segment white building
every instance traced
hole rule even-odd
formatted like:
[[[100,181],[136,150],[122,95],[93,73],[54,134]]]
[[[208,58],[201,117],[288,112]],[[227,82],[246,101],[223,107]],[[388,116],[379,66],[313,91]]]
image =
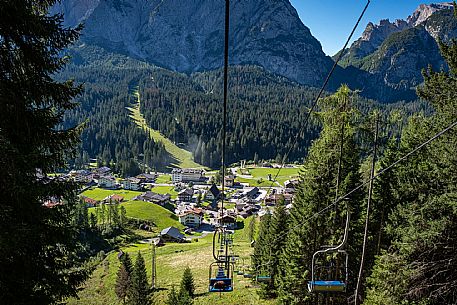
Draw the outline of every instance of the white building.
[[[141,183],[140,179],[134,178],[130,178],[123,180],[123,188],[127,190],[135,190],[133,191],[141,190]]]
[[[200,169],[173,169],[172,172],[172,182],[174,183],[189,182],[197,182],[202,180],[204,176],[204,171]]]
[[[116,188],[116,181],[114,177],[108,176],[103,176],[98,179],[98,186],[102,188]]]
[[[200,209],[194,209],[190,210],[184,211],[178,215],[179,217],[179,222],[184,225],[190,227],[196,228],[200,226],[202,224],[203,218],[203,211]]]

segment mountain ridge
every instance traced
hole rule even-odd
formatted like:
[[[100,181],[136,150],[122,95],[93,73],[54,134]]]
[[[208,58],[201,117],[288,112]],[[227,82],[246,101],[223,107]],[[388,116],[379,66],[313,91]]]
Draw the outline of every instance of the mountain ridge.
[[[52,11],[64,13],[66,26],[74,26],[80,22],[85,22],[85,27],[81,39],[86,42],[104,47],[111,51],[120,52],[174,71],[189,73],[216,69],[222,66],[223,60],[224,7],[222,2],[216,2],[209,0],[198,0],[184,3],[178,0],[135,1],[131,0],[65,0]],[[326,56],[319,41],[313,37],[309,29],[301,21],[296,10],[288,0],[251,0],[231,3],[231,38],[230,63],[236,65],[250,64],[262,66],[271,71],[303,84],[316,86],[320,85],[333,63],[330,57]]]

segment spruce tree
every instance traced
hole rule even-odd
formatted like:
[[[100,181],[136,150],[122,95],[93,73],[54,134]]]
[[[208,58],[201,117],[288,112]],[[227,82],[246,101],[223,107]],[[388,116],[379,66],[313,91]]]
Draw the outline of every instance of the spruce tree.
[[[270,252],[270,243],[271,237],[269,228],[271,220],[271,214],[267,212],[261,219],[259,227],[259,232],[255,244],[254,251],[252,257],[252,263],[257,275],[264,275],[269,272]]]
[[[117,278],[115,288],[115,292],[118,298],[125,304],[127,295],[130,288],[130,275],[126,267],[123,263],[121,263],[117,274]]]
[[[57,82],[52,77],[65,66],[64,50],[78,39],[80,28],[72,29],[62,27],[62,16],[49,16],[48,9],[57,1],[26,1],[6,0],[0,2],[0,165],[1,172],[0,181],[0,248],[0,304],[47,304],[57,302],[69,296],[76,296],[77,288],[87,277],[87,273],[76,256],[79,246],[76,228],[72,225],[74,208],[77,203],[76,194],[77,186],[66,180],[49,178],[48,174],[66,166],[67,157],[72,156],[79,139],[80,127],[65,128],[61,125],[65,112],[78,106],[72,100],[81,92],[81,88],[76,86],[70,81]],[[57,200],[64,204],[48,209],[42,205],[46,200]]]
[[[194,297],[195,287],[194,281],[191,269],[188,267],[185,268],[182,279],[181,284],[180,290],[185,290],[192,299]]]
[[[269,229],[270,241],[269,245],[271,254],[269,268],[270,266],[269,273],[271,277],[271,282],[265,286],[264,291],[264,295],[268,297],[277,297],[277,292],[278,284],[277,279],[281,276],[280,257],[287,238],[288,220],[288,215],[286,210],[285,205],[284,197],[282,196],[279,202],[276,204],[274,212],[271,219]]]
[[[390,174],[395,182],[394,196],[396,205],[388,217],[386,232],[391,244],[377,259],[368,282],[367,296],[364,304],[382,305],[399,304],[454,304],[457,297],[457,262],[455,255],[457,220],[457,131],[455,127],[393,169]],[[429,102],[435,111],[431,118],[418,115],[412,117],[403,131],[398,154],[402,156],[457,120],[457,96],[457,41],[448,45],[440,44],[442,54],[449,67],[449,72],[441,71],[437,72],[430,69],[424,72],[424,86],[418,89],[418,95]]]
[[[126,267],[126,271],[131,275],[133,271],[133,267],[129,254],[125,252],[126,253],[123,253],[120,259],[121,263]]]
[[[249,222],[248,225],[248,236],[249,242],[251,242],[255,239],[254,238],[256,227],[256,217],[252,216],[254,217],[251,217]]]
[[[186,290],[181,289],[178,295],[178,305],[191,305],[193,304],[193,300],[191,296],[190,296]]]
[[[342,195],[351,190],[360,183],[359,171],[359,156],[355,138],[356,127],[355,114],[350,97],[351,91],[344,85],[336,94],[325,99],[320,104],[321,111],[318,115],[324,126],[318,139],[314,141],[300,175],[301,184],[299,188],[292,208],[290,212],[290,227],[285,245],[280,260],[281,276],[276,279],[280,299],[285,303],[292,304],[312,304],[311,296],[307,291],[307,283],[311,278],[311,262],[313,254],[324,245],[333,245],[339,243],[343,236],[347,208],[342,204],[336,206],[324,213],[307,221],[311,216],[333,203],[336,197]],[[336,191],[339,159],[341,144],[341,136],[343,136],[343,150],[338,195]],[[357,208],[360,203],[360,194],[354,194],[350,199],[350,205]],[[348,244],[349,252],[353,252],[354,243],[351,239]],[[351,224],[357,224],[357,217],[353,217]],[[340,132],[344,123],[344,135]]]
[[[150,304],[149,296],[150,290],[148,285],[146,269],[144,260],[140,252],[138,253],[132,273],[131,277],[131,281],[130,288],[128,296],[130,304],[135,305],[145,305]]]

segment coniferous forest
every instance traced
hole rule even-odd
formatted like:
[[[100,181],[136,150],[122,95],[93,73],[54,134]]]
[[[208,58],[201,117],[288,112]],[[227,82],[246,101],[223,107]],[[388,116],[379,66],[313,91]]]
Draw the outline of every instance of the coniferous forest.
[[[455,239],[456,213],[456,146],[457,133],[455,129],[456,109],[456,58],[457,42],[450,45],[440,44],[441,51],[450,66],[450,72],[428,70],[424,72],[425,84],[418,89],[418,95],[430,103],[434,111],[433,115],[426,117],[420,113],[411,116],[399,134],[390,134],[381,127],[389,122],[381,119],[378,112],[371,113],[372,125],[357,125],[357,112],[350,102],[347,88],[341,88],[336,94],[322,100],[320,117],[323,128],[317,140],[313,142],[300,175],[301,186],[285,226],[278,230],[277,218],[282,218],[282,208],[276,208],[272,217],[264,217],[261,222],[259,235],[262,241],[256,244],[253,261],[258,270],[272,275],[273,281],[262,288],[266,297],[277,297],[285,304],[342,304],[354,301],[354,293],[359,277],[361,282],[358,297],[366,304],[457,304],[456,243]],[[312,295],[302,289],[310,279],[313,254],[318,250],[340,243],[343,237],[347,212],[350,216],[347,246],[345,248],[349,256],[348,273],[348,295],[322,297],[317,294]],[[362,183],[370,178],[369,165],[372,161],[370,154],[363,154],[363,146],[356,140],[359,130],[372,131],[367,141],[374,141],[376,119],[381,126],[378,139],[379,151],[375,166],[375,173],[384,172],[374,181],[363,272],[359,274],[367,209],[368,187],[358,188]],[[344,260],[339,253],[332,253],[319,263],[324,267],[314,273],[320,279],[344,278]],[[394,163],[425,142],[426,146],[392,167]],[[441,135],[431,142],[426,141],[437,135]],[[341,157],[341,166],[337,168]]]
[[[127,107],[132,107],[138,100],[133,94],[137,89],[141,97],[140,110],[149,126],[157,130],[177,144],[192,152],[196,162],[211,168],[219,168],[221,158],[222,108],[220,102],[222,98],[222,70],[185,75],[165,70],[116,54],[109,53],[97,47],[82,46],[72,48],[69,53],[73,62],[58,76],[64,78],[73,77],[77,83],[84,83],[86,90],[79,99],[80,107],[65,114],[65,126],[86,122],[79,154],[74,161],[79,167],[96,157],[101,164],[112,165],[122,174],[133,175],[145,164],[152,169],[162,169],[171,162],[160,142],[156,143],[137,127],[131,118]],[[305,131],[303,125],[311,104],[317,94],[317,89],[302,86],[272,74],[259,67],[250,66],[234,67],[230,71],[230,90],[228,114],[227,158],[229,164],[244,160],[274,160],[280,162],[289,151],[288,162],[301,162],[306,154],[312,140],[316,138],[321,128],[320,121],[313,114]],[[408,115],[421,111],[429,114],[430,110],[426,103],[420,101],[385,105],[351,94],[352,98],[363,116],[376,107],[380,108],[385,117],[397,112],[405,121]],[[394,133],[399,133],[398,125],[386,126]]]
[[[223,134],[222,106],[223,69],[187,74],[162,69],[150,63],[79,41],[82,27],[65,28],[62,15],[48,14],[57,1],[0,1],[0,256],[0,304],[93,304],[191,304],[392,305],[456,305],[457,297],[457,40],[437,41],[446,66],[422,70],[423,82],[417,89],[417,101],[386,104],[360,97],[358,89],[342,84],[336,92],[325,92],[311,112],[319,90],[279,77],[258,66],[229,66],[227,133]],[[220,169],[225,136],[226,158],[222,168],[241,176],[244,171],[271,168],[256,166],[263,160],[296,165],[297,175],[275,187],[240,185],[234,189],[222,183],[222,196],[216,184],[173,183],[168,173],[173,160],[163,142],[157,141],[134,120],[135,106],[150,127],[193,154],[194,161],[211,169]],[[96,162],[98,167],[107,166],[124,178],[158,170],[162,182],[147,182],[138,190],[82,186],[70,175],[70,169],[83,169]],[[227,169],[225,165],[251,159],[256,167]],[[187,215],[197,215],[203,229],[186,224]],[[215,170],[211,181],[219,183],[227,173]],[[280,199],[266,203],[270,194]],[[146,196],[167,200],[147,201]],[[454,15],[457,19],[457,5],[454,1]],[[85,196],[88,190],[96,199]]]

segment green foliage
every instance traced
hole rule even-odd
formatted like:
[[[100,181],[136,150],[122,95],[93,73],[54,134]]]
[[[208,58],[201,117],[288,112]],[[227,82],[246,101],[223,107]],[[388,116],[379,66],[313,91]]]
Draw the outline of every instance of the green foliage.
[[[87,272],[77,254],[81,250],[78,238],[79,229],[72,224],[80,221],[82,214],[75,215],[77,186],[69,182],[51,178],[46,175],[66,167],[66,159],[71,156],[78,142],[82,126],[70,123],[64,128],[59,127],[66,113],[79,106],[72,100],[82,91],[71,81],[63,78],[61,82],[54,81],[53,75],[64,67],[67,61],[62,55],[69,45],[78,39],[81,28],[71,29],[63,28],[62,16],[48,16],[47,11],[57,1],[21,1],[7,0],[0,3],[0,100],[0,167],[2,174],[0,178],[0,195],[2,199],[0,206],[0,270],[0,304],[49,304],[59,302],[66,297],[76,295],[77,288],[87,277]],[[47,209],[42,203],[49,201],[62,201],[62,205]]]
[[[116,282],[115,291],[118,298],[125,304],[127,295],[130,288],[130,275],[127,270],[125,264],[121,263],[117,274],[117,278]]]
[[[335,245],[341,241],[347,209],[341,204],[324,213],[307,220],[311,216],[332,203],[335,198],[344,194],[359,184],[359,150],[355,142],[357,112],[351,103],[350,92],[348,88],[343,86],[336,94],[323,100],[321,104],[322,111],[319,116],[323,123],[323,129],[319,138],[313,144],[300,174],[301,185],[296,196],[293,208],[290,211],[290,221],[288,234],[280,261],[282,272],[276,283],[281,301],[290,304],[310,304],[311,296],[306,292],[307,281],[311,279],[310,271],[312,256],[323,245]],[[362,194],[356,193],[351,196],[349,203],[355,212],[352,216],[351,238],[347,250],[353,258],[361,242],[356,242],[357,222],[359,216]],[[343,145],[339,186],[336,190],[338,173],[339,153],[343,135]],[[356,258],[351,263],[350,270],[355,270]],[[342,124],[344,124],[344,134],[342,134]],[[317,278],[324,275],[316,274]]]
[[[288,227],[288,215],[285,206],[284,197],[276,205],[272,217],[268,214],[261,219],[258,239],[255,245],[254,252],[252,259],[253,264],[256,271],[256,275],[263,276],[270,276],[271,282],[262,284],[259,293],[262,298],[272,298],[277,296],[277,292],[282,274],[282,268],[279,264],[281,255],[286,239],[286,234]]]
[[[254,239],[255,234],[256,230],[257,221],[255,217],[251,217],[248,223],[248,237],[249,241],[253,241]]]
[[[396,204],[389,216],[386,228],[388,242],[392,245],[377,259],[368,282],[367,304],[386,304],[382,300],[391,304],[450,304],[455,302],[457,285],[455,252],[457,221],[456,209],[457,203],[457,132],[454,128],[408,159],[408,161],[397,166],[390,176],[390,188],[394,190],[390,196]],[[457,94],[455,90],[457,83],[456,73],[457,69],[457,43],[448,44],[440,43],[441,51],[449,66],[449,72],[436,72],[430,69],[424,72],[425,84],[417,93],[432,104],[436,113],[430,118],[418,116],[412,118],[404,129],[397,155],[403,155],[453,122],[457,116]]]
[[[81,98],[81,107],[65,115],[66,125],[88,120],[86,129],[82,135],[83,142],[74,164],[80,166],[96,156],[100,165],[114,162],[116,170],[125,175],[130,175],[146,167],[153,169],[180,162],[189,157],[177,152],[174,159],[167,151],[172,151],[169,144],[173,144],[175,151],[183,148],[191,152],[195,162],[213,168],[220,167],[221,112],[217,102],[222,91],[219,80],[223,74],[221,70],[194,74],[189,76],[160,69],[148,64],[89,45],[82,45],[69,50],[76,60],[58,77],[74,77],[76,81],[86,83],[86,92]],[[247,66],[230,68],[230,78],[235,89],[230,91],[231,106],[228,113],[227,164],[243,160],[270,160],[283,156],[292,148],[288,161],[302,160],[312,141],[317,136],[320,129],[320,122],[312,118],[308,128],[295,146],[295,136],[301,128],[310,103],[317,94],[315,89],[302,86],[271,74],[258,67]],[[149,134],[136,125],[129,110],[138,106],[137,96],[133,94],[137,91],[142,100],[136,117],[141,113],[148,126]],[[358,97],[359,106],[365,112],[374,106],[373,102]],[[386,106],[384,107],[418,108],[417,103]],[[165,146],[149,137],[157,138],[161,136],[167,139]]]
[[[192,298],[193,298],[195,291],[195,285],[191,269],[188,267],[185,268],[181,282],[180,291],[184,291]]]
[[[166,304],[169,305],[178,305],[180,300],[179,301],[179,296],[174,286],[173,286],[168,295],[168,298]]]
[[[150,291],[148,283],[144,259],[139,251],[138,253],[133,270],[131,274],[131,281],[130,288],[128,294],[129,304],[134,305],[146,305],[150,304]]]
[[[168,298],[166,302],[167,305],[192,305],[193,303],[192,297],[189,295],[187,291],[182,289],[178,292],[175,290],[174,285],[168,294]]]

